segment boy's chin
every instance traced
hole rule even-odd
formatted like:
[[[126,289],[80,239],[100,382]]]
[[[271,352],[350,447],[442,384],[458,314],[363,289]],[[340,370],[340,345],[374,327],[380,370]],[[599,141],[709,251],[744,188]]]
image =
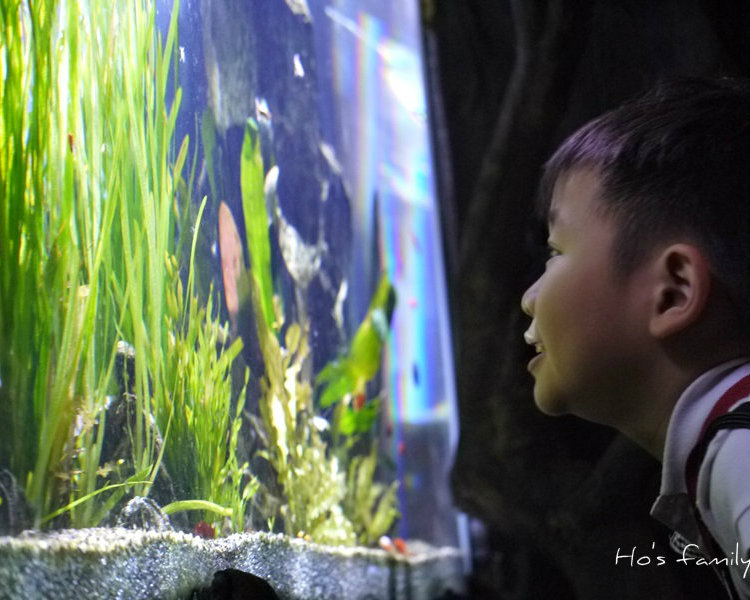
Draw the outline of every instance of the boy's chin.
[[[555,398],[548,394],[546,394],[539,390],[537,383],[534,390],[534,400],[537,407],[543,414],[555,417],[569,414],[569,411],[565,402],[558,398]]]

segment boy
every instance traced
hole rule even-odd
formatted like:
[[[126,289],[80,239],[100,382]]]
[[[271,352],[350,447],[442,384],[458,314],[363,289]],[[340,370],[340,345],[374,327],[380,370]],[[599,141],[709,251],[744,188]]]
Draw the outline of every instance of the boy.
[[[524,337],[538,351],[527,367],[535,379],[534,396],[538,408],[549,415],[573,414],[618,429],[663,462],[661,491],[651,514],[675,530],[680,562],[717,565],[732,598],[750,599],[750,419],[750,318],[749,279],[750,273],[750,89],[746,81],[724,79],[715,81],[685,80],[664,84],[642,97],[592,121],[568,138],[544,167],[540,198],[548,219],[550,254],[543,274],[523,295],[522,308],[533,319]],[[710,421],[724,413],[712,433],[705,433]]]

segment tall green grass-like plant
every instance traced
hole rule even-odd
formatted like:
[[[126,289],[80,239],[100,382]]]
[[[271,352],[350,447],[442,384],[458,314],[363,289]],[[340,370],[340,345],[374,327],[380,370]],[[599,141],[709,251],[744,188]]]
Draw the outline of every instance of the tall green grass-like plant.
[[[247,463],[240,465],[236,453],[241,425],[247,378],[233,408],[231,370],[232,364],[242,350],[242,339],[237,339],[225,350],[222,346],[228,338],[227,326],[221,327],[213,307],[213,295],[209,294],[206,306],[200,304],[194,290],[195,257],[198,229],[196,225],[189,259],[187,288],[184,294],[177,259],[173,256],[166,266],[172,282],[167,291],[167,310],[170,333],[167,351],[167,387],[169,391],[166,403],[155,405],[155,415],[161,429],[167,432],[164,460],[185,498],[198,499],[202,502],[178,502],[177,507],[202,510],[204,521],[216,521],[216,516],[230,517],[230,530],[243,531],[246,504],[257,488],[257,480],[249,473]],[[198,216],[199,224],[206,202],[205,197]]]
[[[175,47],[178,3],[175,7],[165,40],[154,26],[155,6],[150,0],[121,3],[63,0],[1,0],[0,65],[3,74],[0,131],[0,417],[10,424],[0,441],[0,466],[8,465],[24,485],[38,524],[66,511],[73,526],[95,524],[126,489],[144,495],[155,478],[162,456],[152,416],[184,401],[172,396],[183,392],[174,371],[185,366],[173,360],[175,344],[196,344],[212,375],[218,376],[236,351],[210,362],[206,348],[216,353],[209,325],[191,299],[179,317],[168,309],[179,279],[169,265],[181,261],[176,188],[187,154],[187,137],[177,152],[172,138],[181,94],[177,88],[171,106],[167,106],[167,81]],[[116,346],[119,339],[128,340],[135,350],[133,421],[129,432],[131,452],[126,469],[100,465],[107,405],[117,386],[113,376]],[[225,432],[217,431],[214,438],[222,441],[224,480],[214,473],[211,485],[219,488],[242,471],[227,458],[235,429],[227,442]],[[191,318],[201,323],[203,334],[191,339]]]
[[[86,428],[85,423],[103,399],[111,366],[115,319],[110,318],[110,304],[106,301],[107,275],[102,268],[111,252],[109,238],[101,233],[114,212],[101,204],[102,170],[91,145],[96,144],[97,132],[93,128],[84,138],[82,113],[77,109],[77,92],[89,82],[79,68],[86,45],[78,28],[83,21],[76,7],[51,0],[31,3],[3,0],[2,63],[3,68],[0,181],[3,197],[0,209],[0,370],[4,382],[0,390],[0,410],[10,426],[0,449],[0,463],[9,465],[25,486],[38,520],[76,488],[85,475],[69,467],[78,459],[71,435]],[[73,472],[76,483],[62,478],[63,471]]]

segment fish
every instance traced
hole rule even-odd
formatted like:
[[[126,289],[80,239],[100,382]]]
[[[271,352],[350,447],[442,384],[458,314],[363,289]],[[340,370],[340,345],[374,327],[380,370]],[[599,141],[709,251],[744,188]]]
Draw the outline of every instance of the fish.
[[[396,292],[387,275],[383,272],[367,312],[354,335],[347,351],[342,355],[327,364],[316,377],[316,385],[321,387],[320,405],[324,408],[330,406],[350,394],[355,398],[365,394],[365,386],[377,373],[380,367],[382,350],[389,331],[390,323],[396,304]]]
[[[211,525],[204,521],[199,521],[193,529],[193,535],[206,539],[213,539],[216,537],[216,533],[215,529]]]
[[[220,253],[226,305],[232,326],[235,327],[240,303],[238,291],[238,283],[245,271],[244,260],[241,242],[236,224],[227,203],[221,202],[219,207],[218,218]]]
[[[404,555],[408,555],[408,551],[406,543],[404,539],[400,537],[392,538],[386,535],[384,535],[379,538],[378,543],[381,548],[387,552],[392,553],[396,553]]]
[[[393,543],[397,552],[403,555],[408,555],[406,543],[404,539],[399,537],[393,538]]]
[[[221,201],[218,213],[218,235],[225,303],[230,323],[231,337],[241,337],[243,344],[243,354],[253,372],[259,375],[264,371],[264,367],[258,344],[256,327],[251,298],[251,271],[246,268],[242,245],[236,223],[227,204]]]

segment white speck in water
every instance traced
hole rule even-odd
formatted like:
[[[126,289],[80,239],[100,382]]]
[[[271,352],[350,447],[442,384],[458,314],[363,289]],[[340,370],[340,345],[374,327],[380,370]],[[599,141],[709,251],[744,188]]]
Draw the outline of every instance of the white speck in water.
[[[185,63],[186,61],[185,49],[184,46],[179,46],[179,60],[181,63]]]
[[[348,292],[348,284],[346,279],[344,279],[341,284],[337,293],[336,298],[332,312],[334,319],[339,330],[343,330],[344,325],[343,320],[343,308]]]
[[[331,145],[325,142],[322,142],[319,147],[322,154],[328,163],[333,172],[337,174],[342,174],[342,167],[340,163],[337,158],[335,150]]]
[[[293,55],[293,59],[294,73],[295,77],[303,78],[305,76],[305,72],[298,52]]]

